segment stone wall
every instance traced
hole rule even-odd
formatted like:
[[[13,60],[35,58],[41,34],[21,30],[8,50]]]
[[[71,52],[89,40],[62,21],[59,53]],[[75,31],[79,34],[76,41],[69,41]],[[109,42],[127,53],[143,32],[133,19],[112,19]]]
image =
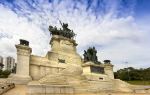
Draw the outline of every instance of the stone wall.
[[[49,95],[74,95],[74,88],[70,86],[64,85],[39,85],[41,86],[34,85],[36,86],[32,85],[28,85],[28,90],[27,94],[30,95],[46,95],[44,94]]]
[[[43,57],[36,56],[32,55],[31,57],[30,64],[30,76],[31,76],[33,80],[38,80],[43,77],[49,74],[53,74],[61,72],[65,67],[64,65],[62,66],[59,65],[59,64],[52,61],[49,61],[47,58]]]

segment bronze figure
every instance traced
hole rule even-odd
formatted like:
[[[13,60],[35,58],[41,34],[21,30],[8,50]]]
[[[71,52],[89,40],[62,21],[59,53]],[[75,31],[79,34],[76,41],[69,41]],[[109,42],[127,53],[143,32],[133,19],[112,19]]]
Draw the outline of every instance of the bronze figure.
[[[63,28],[57,29],[56,25],[55,27],[51,26],[49,26],[49,30],[51,35],[60,35],[67,38],[72,39],[76,34],[73,32],[74,31],[68,28],[68,24],[66,23],[61,23],[61,20],[60,23],[62,27]]]

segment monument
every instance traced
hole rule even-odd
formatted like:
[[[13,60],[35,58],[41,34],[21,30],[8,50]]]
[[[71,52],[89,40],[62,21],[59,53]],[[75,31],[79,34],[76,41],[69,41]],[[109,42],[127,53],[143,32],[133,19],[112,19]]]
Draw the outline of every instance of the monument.
[[[102,91],[111,91],[113,92],[118,91],[127,92],[131,92],[133,91],[130,85],[120,80],[114,79],[113,70],[113,65],[112,65],[110,60],[104,60],[104,63],[99,61],[96,55],[97,51],[96,51],[95,47],[91,47],[86,51],[84,51],[84,59],[82,59],[80,55],[77,53],[76,48],[77,44],[75,40],[74,41],[74,37],[76,34],[72,30],[68,28],[68,24],[62,23],[61,22],[62,28],[58,29],[56,28],[58,27],[49,26],[49,30],[52,37],[50,41],[51,49],[51,50],[47,52],[46,56],[44,57],[34,55],[30,54],[32,53],[32,49],[29,45],[29,42],[25,40],[20,40],[20,44],[16,45],[17,53],[17,64],[18,62],[16,74],[9,77],[10,81],[15,83],[18,84],[26,84],[28,88],[28,92],[27,90],[28,95],[40,95],[44,94],[48,95],[61,94],[69,94],[69,95],[81,93],[98,93]]]

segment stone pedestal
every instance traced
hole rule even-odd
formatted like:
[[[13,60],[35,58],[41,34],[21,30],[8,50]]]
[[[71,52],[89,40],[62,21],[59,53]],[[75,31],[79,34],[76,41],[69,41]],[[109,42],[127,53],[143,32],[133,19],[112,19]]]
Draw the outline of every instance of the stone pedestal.
[[[29,76],[23,76],[15,74],[14,75],[10,75],[8,79],[7,80],[8,83],[23,84],[26,84],[32,80],[33,79]]]
[[[104,64],[96,64],[92,62],[87,62],[83,64],[82,65],[83,69],[83,73],[86,77],[88,80],[99,81],[104,81],[109,80],[109,78],[107,74],[105,74],[104,69]],[[99,69],[97,70],[96,71],[96,72],[92,70],[93,66],[95,69]]]
[[[19,45],[16,45],[17,51],[17,63],[16,74],[12,75],[9,76],[11,82],[13,82],[17,84],[26,84],[30,81],[32,80],[29,74],[29,67],[30,61],[30,57],[32,50],[29,46],[25,44],[21,44],[21,41]]]
[[[104,64],[105,68],[104,69],[105,74],[107,74],[110,79],[114,79],[113,66],[112,64]]]
[[[79,54],[77,54],[76,50],[77,42],[76,44],[75,40],[71,39],[58,35],[53,35],[51,40],[50,43],[51,47],[51,51],[47,53],[46,57],[50,60],[54,61],[58,63],[72,64],[76,64],[81,65],[82,63],[81,58]]]
[[[76,48],[77,44],[75,40],[71,39],[58,35],[53,35],[51,41],[50,40],[51,48],[52,50],[50,51],[57,53],[61,52],[71,54],[69,53],[74,53],[75,55],[76,51]]]

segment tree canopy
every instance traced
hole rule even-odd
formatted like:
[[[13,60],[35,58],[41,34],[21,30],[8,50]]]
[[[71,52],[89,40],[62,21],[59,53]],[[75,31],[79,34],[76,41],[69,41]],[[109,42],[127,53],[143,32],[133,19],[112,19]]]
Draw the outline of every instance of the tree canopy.
[[[118,78],[122,80],[150,80],[150,67],[145,69],[140,68],[142,69],[136,69],[132,67],[128,67],[128,68],[121,69],[116,72],[114,72],[115,79],[116,78]]]

